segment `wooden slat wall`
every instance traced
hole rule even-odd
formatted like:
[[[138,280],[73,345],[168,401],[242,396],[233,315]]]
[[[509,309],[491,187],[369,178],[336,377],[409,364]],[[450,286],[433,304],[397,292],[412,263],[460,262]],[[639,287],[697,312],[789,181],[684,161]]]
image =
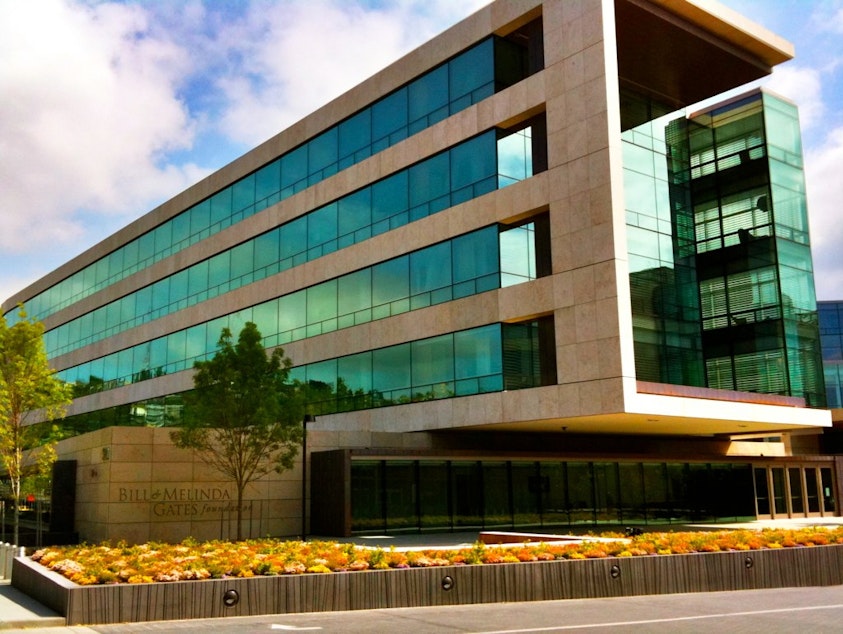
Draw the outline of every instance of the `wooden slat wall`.
[[[96,624],[306,612],[603,597],[789,587],[843,585],[843,546],[812,547],[738,552],[424,568],[393,570],[127,585],[78,586],[26,558],[16,558],[12,584],[66,617],[68,625]],[[222,600],[228,590],[238,591],[240,600],[234,607],[226,607]],[[451,578],[453,587],[444,590],[443,579]]]

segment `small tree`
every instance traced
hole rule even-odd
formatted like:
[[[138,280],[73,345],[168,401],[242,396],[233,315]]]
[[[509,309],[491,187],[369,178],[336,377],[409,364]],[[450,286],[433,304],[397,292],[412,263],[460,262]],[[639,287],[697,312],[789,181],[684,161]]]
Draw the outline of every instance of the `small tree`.
[[[212,360],[195,362],[194,389],[186,398],[183,426],[170,434],[175,446],[194,450],[202,460],[232,481],[236,488],[237,540],[242,540],[242,515],[244,490],[247,484],[273,471],[280,473],[291,468],[302,439],[301,409],[287,380],[292,363],[278,347],[268,357],[262,342],[262,336],[253,322],[247,322],[240,333],[236,344],[232,344],[232,332],[227,328],[223,328],[218,344],[218,350]]]
[[[19,505],[23,472],[29,466],[29,462],[37,462],[39,452],[43,458],[55,458],[50,436],[52,427],[42,424],[32,424],[64,416],[66,406],[72,401],[72,386],[54,377],[54,371],[50,369],[43,341],[43,323],[29,319],[21,305],[18,322],[9,328],[4,317],[0,315],[0,452],[4,467],[9,476],[12,496],[14,500],[14,542],[19,542]]]

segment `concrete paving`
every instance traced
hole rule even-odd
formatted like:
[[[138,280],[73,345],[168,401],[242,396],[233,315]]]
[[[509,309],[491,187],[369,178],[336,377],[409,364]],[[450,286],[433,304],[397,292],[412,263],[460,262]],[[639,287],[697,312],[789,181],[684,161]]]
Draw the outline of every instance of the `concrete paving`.
[[[61,626],[65,625],[65,618],[10,585],[10,580],[0,580],[0,629],[20,629],[32,627],[42,627]]]
[[[27,630],[31,632],[65,625],[65,618],[11,586],[9,580],[0,580],[0,630]],[[397,550],[446,549],[469,548],[478,541],[478,531],[467,532],[366,536],[359,536],[346,540],[362,546],[392,548]],[[759,529],[768,528],[800,528],[818,526],[824,526],[833,528],[843,525],[843,517],[776,519],[733,524],[693,524],[682,527],[674,525],[672,530],[680,530],[684,528],[688,530],[715,530],[749,528]],[[654,527],[642,527],[646,530],[659,530]],[[81,628],[77,631],[91,631],[86,628]]]

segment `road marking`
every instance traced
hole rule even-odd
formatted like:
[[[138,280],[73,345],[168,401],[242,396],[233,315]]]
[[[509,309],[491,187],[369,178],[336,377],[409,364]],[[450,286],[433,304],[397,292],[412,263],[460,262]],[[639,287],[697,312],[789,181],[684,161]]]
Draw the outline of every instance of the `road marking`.
[[[480,631],[472,634],[521,634],[535,632],[545,632],[607,627],[625,627],[638,625],[662,623],[742,616],[748,616],[802,611],[843,609],[843,604],[821,606],[808,606],[729,613],[711,614],[695,616],[688,616],[669,618],[616,622],[542,627],[534,628],[487,631]]]
[[[272,624],[270,629],[275,630],[297,631],[320,630],[323,628],[317,626],[312,626],[302,627],[290,625]]]

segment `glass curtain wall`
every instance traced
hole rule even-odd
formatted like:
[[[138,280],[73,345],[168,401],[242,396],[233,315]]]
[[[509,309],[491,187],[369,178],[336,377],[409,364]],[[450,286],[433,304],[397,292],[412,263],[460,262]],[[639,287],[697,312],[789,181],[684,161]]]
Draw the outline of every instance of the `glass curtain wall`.
[[[692,463],[526,460],[361,460],[352,460],[351,471],[352,509],[352,528],[353,532],[485,529],[501,528],[648,525],[665,525],[695,521],[732,522],[756,518],[752,465],[743,463]]]
[[[687,127],[691,151],[691,178],[697,238],[697,273],[699,284],[707,381],[709,387],[803,397],[808,405],[821,407],[825,404],[813,277],[809,241],[798,119],[795,107],[767,93],[758,92],[695,117]]]
[[[622,138],[626,216],[636,373],[638,380],[682,385],[705,386],[702,358],[702,343],[699,325],[700,313],[695,266],[695,238],[688,172],[689,154],[685,145],[675,141],[676,133],[670,122],[678,116],[656,102],[625,91],[621,100]]]
[[[492,130],[256,237],[140,289],[48,331],[44,338],[47,355],[54,357],[136,327],[370,238],[451,206],[533,175],[532,146],[546,143],[546,134],[531,143],[508,144],[511,137],[521,138],[531,130],[531,125],[514,133]],[[507,285],[523,281],[535,267],[525,268],[522,255],[515,253],[513,259],[514,268],[503,277],[502,284]],[[525,236],[518,238],[513,234],[511,244],[506,245],[511,253],[514,246],[530,248]],[[519,162],[527,167],[516,175],[507,164]],[[511,175],[501,182],[503,168]]]
[[[843,408],[843,302],[818,302],[819,324],[827,400],[828,408]]]
[[[622,111],[628,244],[637,376],[638,380],[803,397],[810,406],[823,407],[825,402],[809,241],[797,113],[793,105],[760,91],[690,118],[676,114],[663,115],[665,109],[645,99],[625,92]]]
[[[509,369],[504,362],[504,348],[507,341],[520,340],[525,331],[524,324],[495,324],[489,325],[295,367],[291,369],[290,378],[304,398],[309,412],[319,415],[372,408],[547,385],[556,380],[554,349],[544,350],[546,339],[532,337],[528,344],[538,349],[530,351],[528,357],[540,360],[529,369],[533,375],[526,375],[523,368]],[[71,435],[114,425],[178,425],[181,419],[182,397],[176,394],[62,419],[62,429]],[[552,342],[552,318],[542,318],[527,325],[526,331],[548,332],[548,341]],[[91,388],[98,388],[99,380],[91,381]]]
[[[514,227],[491,226],[278,298],[61,371],[56,375],[75,386],[75,395],[79,396],[153,378],[191,367],[194,361],[206,359],[214,354],[220,332],[225,326],[236,334],[248,320],[256,323],[263,336],[264,346],[271,347],[498,288],[504,274],[510,283],[529,280],[532,271],[540,272],[536,263],[524,262],[526,258],[547,259],[540,255],[550,250],[547,230],[536,234],[535,226],[546,228],[546,221],[540,218]],[[530,247],[518,253],[502,251],[501,244],[524,243]],[[528,336],[547,336],[542,330],[519,337],[514,333],[508,338],[514,345]]]

